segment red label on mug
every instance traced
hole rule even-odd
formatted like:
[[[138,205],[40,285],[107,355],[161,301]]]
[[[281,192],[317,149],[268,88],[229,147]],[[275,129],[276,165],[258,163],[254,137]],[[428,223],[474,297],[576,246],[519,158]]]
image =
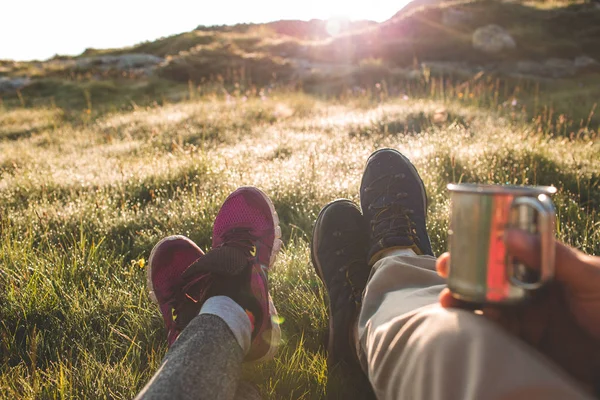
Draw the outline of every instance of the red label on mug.
[[[504,241],[504,234],[508,221],[510,206],[513,200],[513,196],[495,196],[493,200],[493,206],[494,214],[491,221],[488,266],[487,282],[488,290],[487,298],[491,301],[500,301],[507,297],[509,289],[509,285],[505,263],[506,261],[506,249]]]

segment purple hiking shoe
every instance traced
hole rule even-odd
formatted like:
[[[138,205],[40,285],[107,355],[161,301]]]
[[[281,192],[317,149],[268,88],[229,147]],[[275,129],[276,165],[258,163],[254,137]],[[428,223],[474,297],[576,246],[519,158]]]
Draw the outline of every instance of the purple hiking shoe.
[[[178,295],[185,283],[182,276],[184,272],[191,264],[204,255],[203,251],[192,241],[184,236],[169,236],[159,241],[151,251],[147,273],[147,284],[150,291],[150,297],[159,307],[164,320],[167,331],[169,348],[184,327],[176,323],[177,315],[175,314]]]
[[[230,247],[240,249],[247,255],[250,268],[250,281],[246,289],[247,294],[242,306],[251,313],[254,319],[251,348],[246,358],[247,361],[260,361],[271,358],[275,353],[280,340],[280,329],[276,320],[277,312],[268,291],[268,272],[275,262],[276,256],[282,245],[278,216],[270,199],[261,191],[254,187],[240,187],[227,198],[221,208],[215,220],[213,231],[213,248]]]
[[[278,216],[269,198],[256,187],[241,187],[227,197],[216,218],[213,230],[213,247],[206,255],[188,239],[178,236],[164,239],[155,246],[149,261],[148,283],[152,294],[156,298],[169,332],[169,347],[173,344],[178,335],[199,312],[205,301],[212,296],[223,295],[232,298],[246,311],[253,327],[250,349],[244,360],[256,362],[272,358],[277,350],[280,340],[280,330],[277,320],[277,313],[268,290],[268,273],[282,244]]]

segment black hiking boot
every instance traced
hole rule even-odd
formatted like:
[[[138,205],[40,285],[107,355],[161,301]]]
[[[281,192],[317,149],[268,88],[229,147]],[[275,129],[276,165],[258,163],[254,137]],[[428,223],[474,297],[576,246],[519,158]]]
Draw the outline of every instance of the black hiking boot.
[[[360,201],[364,217],[368,222],[369,241],[368,260],[368,265],[372,266],[375,262],[381,258],[383,251],[397,249],[411,249],[418,255],[434,255],[426,229],[427,198],[424,185],[415,167],[404,155],[393,149],[382,149],[373,153],[368,159],[363,175],[360,190]]]
[[[357,206],[349,200],[341,199],[328,204],[321,211],[314,226],[311,253],[312,262],[318,275],[327,289],[329,300],[329,327],[328,350],[328,364],[332,366],[341,361],[350,364],[358,364],[358,360],[354,340],[354,331],[362,300],[362,295],[366,285],[370,270],[367,264],[368,239],[366,222]]]

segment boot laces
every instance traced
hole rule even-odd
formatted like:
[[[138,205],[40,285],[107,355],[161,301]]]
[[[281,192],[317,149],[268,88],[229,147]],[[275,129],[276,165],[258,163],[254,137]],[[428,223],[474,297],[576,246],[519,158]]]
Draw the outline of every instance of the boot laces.
[[[186,315],[190,307],[197,308],[199,304],[203,304],[207,299],[210,290],[215,278],[211,272],[200,273],[185,283],[180,290],[175,293],[167,302],[172,311],[173,321],[175,328],[181,331],[189,321],[183,321],[178,317],[182,315]],[[235,228],[223,234],[224,240],[221,246],[227,246],[241,248],[247,255],[250,261],[256,254],[256,248],[254,244],[255,237],[250,233],[250,228]]]
[[[385,180],[386,188],[382,196],[387,196],[392,199],[382,205],[378,206],[374,205],[375,201],[369,206],[369,210],[374,211],[375,214],[371,221],[371,230],[373,241],[378,242],[386,238],[391,238],[400,236],[409,238],[414,243],[419,244],[419,239],[416,230],[416,223],[411,219],[415,212],[403,204],[403,200],[408,197],[408,193],[404,192],[398,192],[394,195],[390,196],[391,185],[397,181],[406,178],[405,174],[402,173],[393,175],[384,175],[374,180],[365,190],[367,192],[374,190],[374,185],[380,181]]]
[[[335,251],[335,255],[341,257],[347,255],[347,254],[353,256],[346,263],[339,268],[339,271],[345,274],[345,279],[344,286],[349,286],[351,290],[350,299],[357,305],[361,305],[362,294],[362,290],[358,288],[355,282],[360,281],[359,273],[361,272],[361,268],[364,268],[366,261],[363,257],[359,257],[356,253],[355,249],[361,248],[360,247],[365,244],[360,240],[353,240],[345,244],[343,247]],[[341,237],[346,232],[351,232],[351,230],[336,230],[333,234],[334,236]]]

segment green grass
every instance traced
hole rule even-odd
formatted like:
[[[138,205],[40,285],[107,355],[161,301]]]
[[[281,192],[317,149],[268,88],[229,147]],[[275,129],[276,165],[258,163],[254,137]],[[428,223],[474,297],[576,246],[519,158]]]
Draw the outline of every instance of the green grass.
[[[146,384],[167,350],[160,314],[148,298],[144,270],[151,248],[162,237],[173,234],[186,234],[206,250],[210,244],[212,222],[224,198],[239,185],[257,185],[272,198],[281,220],[285,244],[271,277],[273,298],[282,317],[283,345],[275,359],[265,364],[243,368],[245,377],[258,385],[266,398],[282,399],[359,398],[349,383],[328,375],[324,343],[327,332],[326,294],[309,261],[309,245],[313,221],[323,204],[343,196],[357,201],[363,165],[371,151],[386,146],[397,148],[413,160],[425,183],[430,201],[428,225],[435,253],[445,252],[449,202],[445,187],[448,182],[475,182],[555,185],[560,190],[554,199],[558,209],[560,238],[590,253],[600,254],[600,145],[597,120],[594,115],[580,123],[578,114],[589,116],[594,101],[565,83],[564,91],[581,103],[563,99],[561,120],[534,84],[497,82],[493,79],[465,83],[432,80],[425,82],[383,83],[356,94],[341,93],[335,98],[316,97],[288,90],[261,93],[233,89],[227,97],[220,89],[195,88],[176,103],[166,102],[96,111],[94,94],[84,110],[26,99],[25,109],[19,102],[6,102],[0,109],[0,392],[4,398],[131,398]],[[520,106],[511,106],[516,96]]]

